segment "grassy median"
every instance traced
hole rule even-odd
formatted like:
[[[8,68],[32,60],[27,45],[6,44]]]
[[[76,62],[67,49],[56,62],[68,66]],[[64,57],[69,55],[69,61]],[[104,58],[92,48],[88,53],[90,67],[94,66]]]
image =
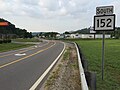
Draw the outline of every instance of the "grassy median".
[[[0,44],[0,52],[2,52],[12,50],[23,48],[28,47],[33,45],[35,44],[30,45],[32,44],[24,44],[10,43],[2,43],[4,44]],[[14,39],[11,41],[20,42],[41,42],[41,41],[35,38],[27,39],[17,38],[19,39]]]
[[[11,41],[22,42],[41,42],[41,41],[35,38],[30,38],[32,39],[26,38],[27,39],[19,38],[18,39],[14,39]]]
[[[27,44],[20,44],[10,43],[6,43],[4,44],[0,44],[0,52],[2,52],[12,50],[23,48],[28,47],[34,45],[32,44],[33,45]]]
[[[120,40],[105,40],[105,63],[104,68],[105,66],[104,71],[104,79],[102,82],[101,75],[101,60],[102,44],[102,40],[73,40],[76,41],[78,43],[81,48],[82,51],[84,55],[88,62],[89,67],[88,65],[90,71],[92,71],[96,72],[97,78],[97,90],[120,90]]]

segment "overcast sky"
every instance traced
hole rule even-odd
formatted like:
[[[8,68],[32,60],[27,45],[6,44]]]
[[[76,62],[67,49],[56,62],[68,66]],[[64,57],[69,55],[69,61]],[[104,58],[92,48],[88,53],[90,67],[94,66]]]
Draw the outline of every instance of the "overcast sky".
[[[120,26],[120,0],[0,0],[0,18],[3,18],[7,20],[16,25],[16,27],[26,29],[30,32],[36,32],[55,31],[60,32],[71,31],[80,29],[94,25],[93,24],[93,18],[96,13],[96,7],[100,6],[104,6],[113,5],[114,7],[114,12],[116,15],[117,16],[116,21],[116,26]]]

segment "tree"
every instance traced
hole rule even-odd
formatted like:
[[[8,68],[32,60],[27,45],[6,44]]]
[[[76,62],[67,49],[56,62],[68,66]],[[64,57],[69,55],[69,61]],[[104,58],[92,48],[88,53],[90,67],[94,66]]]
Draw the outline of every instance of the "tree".
[[[67,30],[64,34],[70,34]]]
[[[5,36],[11,35],[8,37],[11,37],[12,35],[15,36],[19,37],[20,38],[31,38],[32,37],[32,33],[27,32],[27,30],[18,28],[16,28],[14,24],[13,24],[8,21],[1,18],[0,17],[0,22],[8,22],[9,25],[7,26],[0,26],[0,34],[3,36],[0,36],[0,37]]]

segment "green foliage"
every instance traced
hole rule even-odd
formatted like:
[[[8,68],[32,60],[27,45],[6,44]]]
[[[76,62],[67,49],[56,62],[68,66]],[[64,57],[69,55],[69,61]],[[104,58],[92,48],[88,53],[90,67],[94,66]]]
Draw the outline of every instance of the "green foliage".
[[[96,72],[97,76],[97,90],[120,90],[120,64],[119,66],[120,62],[120,40],[105,40],[105,57],[104,74],[104,79],[102,82],[101,75],[101,58],[102,44],[102,40],[78,40],[76,41],[80,46],[84,55],[88,61],[89,66],[88,67],[90,71],[92,71]]]
[[[71,33],[67,31],[63,34],[69,34]]]
[[[1,44],[0,45],[0,52],[12,50],[23,48],[31,46],[30,44],[20,44],[10,43],[4,44],[5,43]]]
[[[43,35],[47,38],[56,38],[56,35],[59,33],[55,32],[49,32],[41,34]]]
[[[75,33],[85,34],[89,34],[90,33],[90,29],[89,28],[86,28],[79,30]]]
[[[70,48],[66,48],[65,53],[64,51],[63,61],[65,61],[69,60],[70,52]]]
[[[18,39],[14,39],[11,41],[22,42],[40,42],[40,40],[33,38],[30,39],[28,38],[29,39],[25,38],[27,39],[19,38]]]
[[[0,40],[0,44],[5,43],[11,43],[11,40]]]
[[[16,37],[23,38],[32,38],[32,34],[30,31],[30,33],[26,31],[28,30],[17,28],[16,28],[14,24],[11,23],[6,20],[2,19],[0,19],[0,22],[8,22],[9,25],[7,26],[0,26],[0,34],[5,35],[9,35],[14,36],[15,39]],[[6,37],[3,38],[6,39]],[[0,38],[1,38],[1,37],[0,36]]]

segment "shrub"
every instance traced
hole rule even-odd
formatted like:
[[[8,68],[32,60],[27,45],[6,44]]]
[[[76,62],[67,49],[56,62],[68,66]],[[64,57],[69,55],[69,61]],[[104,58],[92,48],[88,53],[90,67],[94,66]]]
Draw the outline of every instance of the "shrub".
[[[11,40],[0,40],[0,44],[5,43],[11,43]]]
[[[2,42],[4,41],[0,40],[0,44],[4,43]]]

